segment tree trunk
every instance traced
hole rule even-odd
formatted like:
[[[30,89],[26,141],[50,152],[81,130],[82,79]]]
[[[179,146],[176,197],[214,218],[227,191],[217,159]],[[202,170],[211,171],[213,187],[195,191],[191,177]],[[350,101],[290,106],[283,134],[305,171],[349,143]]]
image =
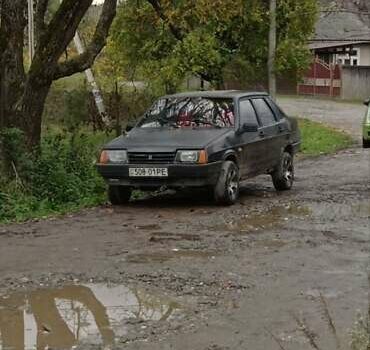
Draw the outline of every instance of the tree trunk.
[[[45,103],[47,97],[52,83],[51,79],[46,77],[39,76],[36,78],[30,78],[27,82],[22,101],[22,123],[20,126],[26,136],[27,147],[29,150],[33,150],[35,146],[38,146],[41,136],[42,117]]]
[[[60,58],[73,38],[82,19],[88,10],[93,0],[64,0],[51,20],[45,24],[45,16],[47,8],[48,0],[38,0],[35,11],[35,16],[37,44],[35,54],[27,74],[25,74],[23,59],[24,33],[27,22],[26,18],[27,0],[0,0],[0,129],[14,127],[21,129],[24,133],[28,150],[32,151],[34,147],[39,145],[41,133],[42,117],[45,101],[53,81],[65,77],[78,73],[90,68],[97,56],[105,46],[110,27],[116,13],[117,0],[105,0],[103,5],[101,14],[92,39],[84,53],[75,56],[60,63]]]
[[[20,100],[22,99],[25,75],[23,60],[24,29],[26,25],[26,19],[25,15],[26,5],[26,1],[22,0],[1,0],[1,7],[0,47],[0,129],[8,127],[20,127],[21,115],[19,108],[20,106]]]

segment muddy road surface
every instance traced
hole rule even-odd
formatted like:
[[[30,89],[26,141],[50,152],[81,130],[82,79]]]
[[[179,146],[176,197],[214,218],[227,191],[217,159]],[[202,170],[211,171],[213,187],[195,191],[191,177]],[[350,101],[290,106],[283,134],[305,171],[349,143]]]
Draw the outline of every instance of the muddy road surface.
[[[311,349],[310,341],[302,330],[302,322],[309,328],[314,340],[321,349],[336,349],[338,340],[347,348],[349,333],[359,311],[366,312],[369,288],[367,277],[370,249],[370,218],[369,152],[358,148],[342,152],[334,156],[298,161],[295,189],[284,193],[275,193],[267,176],[243,184],[241,203],[229,208],[217,207],[203,199],[203,193],[165,194],[137,201],[123,208],[101,207],[67,217],[19,225],[0,226],[0,348],[31,348],[35,346],[59,348],[105,344],[124,349],[279,349],[281,344],[285,349]],[[333,334],[328,324],[327,310],[334,321],[339,340]]]
[[[330,156],[299,160],[296,164],[296,181],[293,191],[276,193],[269,177],[262,177],[243,183],[240,203],[231,207],[219,207],[207,200],[202,192],[165,193],[135,201],[126,207],[114,208],[108,205],[65,217],[22,224],[0,226],[0,349],[39,349],[102,348],[163,350],[170,349],[208,350],[243,349],[263,350],[268,349],[349,349],[351,329],[360,313],[367,314],[369,286],[368,280],[370,247],[370,152],[358,147]]]

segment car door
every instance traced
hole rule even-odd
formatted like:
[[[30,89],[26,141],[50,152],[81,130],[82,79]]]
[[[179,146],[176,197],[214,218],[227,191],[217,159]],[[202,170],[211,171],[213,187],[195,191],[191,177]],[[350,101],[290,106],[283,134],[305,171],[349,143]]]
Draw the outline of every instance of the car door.
[[[253,98],[252,102],[257,114],[260,124],[260,126],[258,134],[261,140],[262,145],[259,149],[261,152],[261,161],[264,161],[263,168],[263,172],[270,171],[275,166],[280,159],[281,148],[279,143],[280,137],[279,124],[277,118],[270,107],[266,101],[262,96],[257,98]]]
[[[280,153],[282,152],[291,141],[292,134],[291,132],[290,125],[285,114],[284,113],[275,102],[270,99],[271,98],[266,97],[265,99],[268,104],[273,112],[277,121],[277,132],[278,132],[276,145],[279,149]]]
[[[255,175],[261,172],[261,168],[263,167],[263,163],[261,160],[261,156],[263,145],[261,141],[263,141],[259,135],[258,130],[257,132],[243,131],[242,128],[244,124],[247,124],[259,126],[259,123],[257,117],[256,112],[249,98],[239,100],[239,124],[238,143],[241,149],[241,157],[242,161],[241,168],[242,174],[247,177]]]

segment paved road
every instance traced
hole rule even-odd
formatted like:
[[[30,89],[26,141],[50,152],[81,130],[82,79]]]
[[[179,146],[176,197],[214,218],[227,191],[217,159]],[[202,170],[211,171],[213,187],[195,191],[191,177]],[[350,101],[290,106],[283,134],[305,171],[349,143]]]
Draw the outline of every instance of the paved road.
[[[30,346],[70,347],[77,342],[77,337],[85,342],[110,344],[116,338],[116,348],[128,350],[139,349],[223,350],[311,349],[313,340],[319,349],[336,350],[340,341],[344,350],[350,340],[349,331],[355,322],[358,311],[367,312],[369,287],[367,279],[370,251],[370,161],[370,150],[355,148],[334,155],[302,160],[297,163],[297,178],[293,191],[281,193],[274,191],[269,177],[261,177],[243,184],[241,200],[237,205],[227,208],[218,207],[205,200],[202,193],[166,194],[137,201],[124,208],[100,207],[65,217],[18,225],[0,226],[0,297],[0,345],[26,343]],[[292,110],[309,102],[283,100],[284,106]],[[334,321],[339,339],[329,330],[328,311]],[[328,121],[335,118],[328,106],[321,119]],[[352,125],[352,116],[347,113],[346,123]],[[342,105],[333,104],[338,111]],[[304,115],[311,115],[309,107]]]
[[[360,140],[362,131],[361,129],[362,121],[366,111],[366,107],[359,103],[352,103],[338,102],[329,100],[298,97],[279,97],[278,102],[279,104],[288,115],[297,116],[301,115],[318,122],[325,123],[355,136],[356,139]]]

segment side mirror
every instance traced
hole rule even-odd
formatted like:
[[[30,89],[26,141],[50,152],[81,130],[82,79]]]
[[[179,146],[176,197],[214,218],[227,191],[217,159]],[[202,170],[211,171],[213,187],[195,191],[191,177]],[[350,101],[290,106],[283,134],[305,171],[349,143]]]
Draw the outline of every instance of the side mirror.
[[[368,99],[364,101],[364,105],[369,106],[370,104],[370,99]]]
[[[257,124],[249,123],[244,123],[240,129],[241,134],[242,133],[247,132],[257,132],[258,130],[258,126]]]

